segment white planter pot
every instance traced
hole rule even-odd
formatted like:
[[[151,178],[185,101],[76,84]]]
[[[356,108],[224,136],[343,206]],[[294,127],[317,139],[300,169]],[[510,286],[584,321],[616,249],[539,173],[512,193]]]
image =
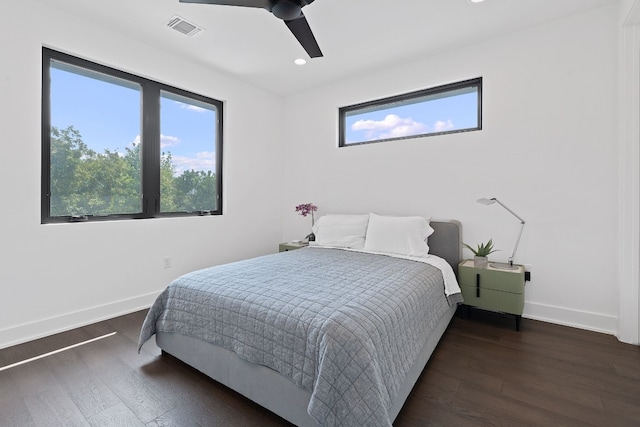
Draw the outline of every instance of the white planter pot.
[[[477,268],[486,268],[488,264],[488,258],[486,257],[475,256],[474,259],[474,267]]]

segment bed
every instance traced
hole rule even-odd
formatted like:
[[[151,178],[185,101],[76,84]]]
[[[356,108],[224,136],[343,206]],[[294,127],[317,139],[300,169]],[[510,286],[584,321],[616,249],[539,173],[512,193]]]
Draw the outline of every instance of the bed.
[[[386,253],[363,247],[374,240],[371,217],[366,218],[362,239],[350,239],[346,247],[321,243],[335,243],[335,235],[317,230],[320,244],[292,251],[269,255],[192,272],[177,279],[162,292],[148,313],[141,330],[139,347],[155,335],[157,345],[164,351],[298,426],[341,425],[391,426],[462,299],[455,278],[461,257],[461,224],[455,220],[430,221],[424,242],[428,247],[428,255]],[[364,219],[362,215],[357,222],[360,230]],[[388,245],[389,241],[378,239],[378,243]]]

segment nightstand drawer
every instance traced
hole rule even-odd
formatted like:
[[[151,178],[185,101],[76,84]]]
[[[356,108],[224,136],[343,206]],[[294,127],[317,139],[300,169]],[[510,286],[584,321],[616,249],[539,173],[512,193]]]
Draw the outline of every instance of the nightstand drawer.
[[[496,312],[500,312],[517,315],[521,315],[524,307],[524,299],[522,294],[506,292],[490,289],[477,288],[476,286],[470,286],[461,284],[461,288],[464,304]]]
[[[513,271],[494,269],[489,267],[485,269],[469,268],[459,268],[459,284],[462,286],[469,286],[475,289],[478,285],[482,289],[492,290],[518,294],[524,294],[524,270],[520,268]],[[461,266],[468,267],[466,262]],[[473,266],[472,260],[469,266]]]

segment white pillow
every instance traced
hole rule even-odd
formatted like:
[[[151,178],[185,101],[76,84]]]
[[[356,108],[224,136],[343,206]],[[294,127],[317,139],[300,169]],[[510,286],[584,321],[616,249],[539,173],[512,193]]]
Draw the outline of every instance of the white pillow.
[[[407,256],[424,257],[428,255],[429,249],[427,243],[427,239],[434,231],[430,226],[427,218],[417,216],[407,217],[402,217],[382,216],[370,213],[364,249],[368,251],[398,254]]]
[[[361,249],[364,247],[369,215],[324,215],[315,224],[312,229],[316,237],[315,245],[333,247],[344,248]]]

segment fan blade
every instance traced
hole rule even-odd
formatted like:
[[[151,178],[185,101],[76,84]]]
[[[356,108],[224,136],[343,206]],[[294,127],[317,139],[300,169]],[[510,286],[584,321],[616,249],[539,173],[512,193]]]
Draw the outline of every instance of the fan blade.
[[[303,13],[298,18],[284,22],[294,35],[311,58],[322,57],[323,55],[318,44],[306,19]]]
[[[202,4],[223,5],[234,6],[249,7],[262,8],[271,11],[272,6],[272,2],[269,0],[205,0],[179,0],[180,3],[197,3]]]

